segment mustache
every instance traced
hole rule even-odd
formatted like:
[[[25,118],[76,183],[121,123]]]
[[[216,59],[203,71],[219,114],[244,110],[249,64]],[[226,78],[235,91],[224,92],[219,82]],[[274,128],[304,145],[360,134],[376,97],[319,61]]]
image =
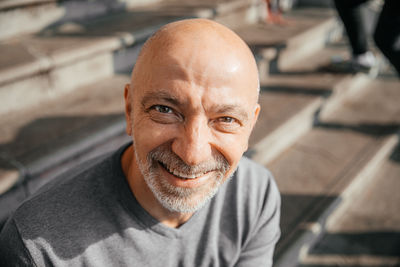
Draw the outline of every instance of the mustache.
[[[214,171],[225,173],[229,170],[230,166],[228,162],[225,157],[220,154],[214,153],[213,158],[209,160],[196,165],[189,165],[187,164],[167,146],[163,146],[153,149],[148,155],[148,162],[153,162],[153,167],[155,167],[158,161],[160,163],[169,170],[179,170],[179,172],[189,175],[193,175],[202,174]]]

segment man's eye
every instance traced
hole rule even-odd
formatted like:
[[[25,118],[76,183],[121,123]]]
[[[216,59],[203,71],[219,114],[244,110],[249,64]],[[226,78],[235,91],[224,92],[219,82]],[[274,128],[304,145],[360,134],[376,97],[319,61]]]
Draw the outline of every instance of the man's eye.
[[[222,117],[220,117],[213,122],[215,122],[214,127],[220,131],[225,132],[229,132],[233,133],[239,130],[241,126],[241,123],[236,119],[232,117],[226,116]]]
[[[161,113],[172,113],[173,111],[172,109],[167,106],[160,105],[156,105],[152,107],[157,111]]]
[[[222,117],[218,119],[220,121],[218,122],[227,123],[232,123],[236,122],[236,119],[235,119],[231,117]]]
[[[178,122],[182,120],[182,115],[172,108],[162,105],[152,105],[147,111],[149,115],[152,120],[158,123],[165,124],[169,124]]]

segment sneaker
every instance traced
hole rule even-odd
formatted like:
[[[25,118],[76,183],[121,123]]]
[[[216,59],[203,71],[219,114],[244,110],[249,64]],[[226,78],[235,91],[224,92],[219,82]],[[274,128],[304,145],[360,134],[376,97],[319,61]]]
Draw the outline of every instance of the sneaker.
[[[354,56],[352,60],[352,64],[355,69],[366,70],[368,70],[372,68],[376,65],[376,59],[374,55],[371,51],[366,51],[368,52],[358,55]]]
[[[331,61],[328,65],[321,68],[322,71],[326,71],[334,73],[351,73],[355,74],[356,73],[361,72],[366,74],[372,78],[375,78],[379,73],[379,66],[378,61],[372,53],[368,51],[364,54],[358,55],[349,60],[345,58],[340,55],[336,55],[331,57]]]

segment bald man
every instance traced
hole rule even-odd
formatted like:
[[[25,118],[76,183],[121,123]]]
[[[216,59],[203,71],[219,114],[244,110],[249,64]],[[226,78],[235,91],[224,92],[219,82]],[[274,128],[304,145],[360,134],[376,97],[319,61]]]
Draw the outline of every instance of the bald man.
[[[209,20],[193,19],[168,24],[155,33],[144,45],[132,73],[131,83],[125,86],[126,130],[133,140],[114,153],[95,160],[65,174],[22,205],[7,223],[0,237],[0,266],[164,266],[271,266],[274,247],[279,237],[280,195],[268,170],[241,156],[247,149],[249,136],[256,122],[260,107],[257,102],[259,86],[256,64],[248,47],[235,33],[223,26]]]

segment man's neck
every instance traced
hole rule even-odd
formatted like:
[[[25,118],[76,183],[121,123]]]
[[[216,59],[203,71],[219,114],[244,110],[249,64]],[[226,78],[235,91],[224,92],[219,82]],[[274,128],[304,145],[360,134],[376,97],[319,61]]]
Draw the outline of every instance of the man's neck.
[[[128,182],[131,191],[141,206],[153,217],[165,225],[172,228],[177,228],[189,220],[193,213],[186,213],[172,212],[162,206],[157,199],[156,199],[144,180],[142,175],[137,165],[134,155],[133,144],[124,151],[121,160],[121,164],[123,172]]]

